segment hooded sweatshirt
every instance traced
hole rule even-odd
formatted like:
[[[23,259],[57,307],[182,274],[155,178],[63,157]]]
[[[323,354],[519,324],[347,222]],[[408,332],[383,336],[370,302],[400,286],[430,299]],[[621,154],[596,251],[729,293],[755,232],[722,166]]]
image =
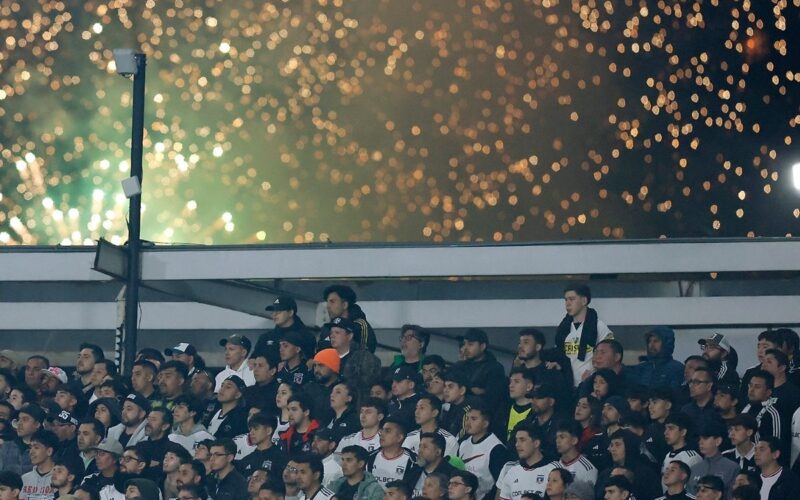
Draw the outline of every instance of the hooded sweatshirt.
[[[686,488],[689,493],[695,495],[698,488],[698,481],[703,477],[707,475],[718,476],[726,486],[733,484],[734,480],[740,469],[737,463],[718,453],[714,456],[705,458],[691,467],[691,476]]]
[[[183,433],[179,425],[168,435],[168,439],[173,442],[180,444],[182,446],[193,455],[197,443],[209,439],[213,440],[214,438],[206,429],[203,425],[196,423],[188,434]]]
[[[631,470],[634,474],[633,493],[636,498],[655,498],[661,495],[661,486],[658,472],[650,464],[640,453],[640,440],[636,435],[626,430],[623,434],[623,441],[625,445],[625,454],[623,466]],[[612,463],[608,468],[600,472],[595,488],[595,499],[604,499],[605,490],[605,485],[609,478],[613,469],[617,465]]]
[[[641,362],[636,368],[640,384],[649,388],[662,387],[678,388],[684,382],[684,367],[682,363],[673,359],[673,355],[675,343],[675,334],[671,328],[664,326],[658,326],[646,335],[646,341],[653,334],[662,340],[662,347],[659,353],[652,356],[648,355],[640,358]]]
[[[353,349],[357,349],[360,345],[365,345],[370,352],[374,353],[377,346],[377,341],[375,333],[372,327],[368,322],[365,314],[358,304],[352,304],[348,310],[348,319],[356,325],[356,331],[353,336]],[[316,347],[317,351],[331,347],[330,342],[330,329],[327,327],[323,327],[319,335],[319,339]]]

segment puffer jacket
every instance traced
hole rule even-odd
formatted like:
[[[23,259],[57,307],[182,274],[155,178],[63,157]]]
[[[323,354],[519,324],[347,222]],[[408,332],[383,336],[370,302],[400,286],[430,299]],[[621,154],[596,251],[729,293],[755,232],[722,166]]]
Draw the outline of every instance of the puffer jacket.
[[[684,367],[682,363],[673,359],[673,355],[675,344],[675,334],[671,328],[659,325],[645,335],[646,340],[654,335],[659,337],[662,342],[662,350],[654,356],[647,355],[640,358],[641,362],[636,368],[640,385],[652,388],[659,387],[666,387],[677,388],[684,382]]]
[[[364,478],[361,483],[359,483],[356,496],[360,500],[382,500],[384,496],[383,489],[371,473],[366,472]],[[329,489],[337,493],[339,489],[347,479],[345,477],[341,477],[335,480],[334,480]]]

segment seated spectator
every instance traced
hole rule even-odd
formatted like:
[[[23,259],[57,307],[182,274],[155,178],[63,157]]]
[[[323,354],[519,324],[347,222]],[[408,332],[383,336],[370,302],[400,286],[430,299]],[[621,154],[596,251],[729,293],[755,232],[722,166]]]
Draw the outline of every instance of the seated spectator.
[[[608,500],[636,500],[632,492],[633,488],[629,480],[624,476],[611,476],[605,483],[603,499]]]
[[[177,481],[180,473],[179,469],[182,464],[187,464],[192,461],[192,457],[188,451],[182,446],[173,442],[167,444],[161,468],[163,478],[158,484],[165,498],[176,498],[178,495],[178,486]]]
[[[556,449],[561,458],[553,466],[565,469],[571,472],[575,480],[587,482],[594,486],[597,480],[598,471],[590,461],[580,453],[578,446],[579,441],[582,433],[582,429],[578,423],[570,420],[564,420],[559,423],[556,428]]]
[[[740,381],[739,376],[736,370],[738,363],[738,355],[736,351],[730,344],[728,340],[723,334],[716,333],[707,338],[699,339],[698,342],[702,349],[702,356],[709,362],[709,369],[714,375],[715,383],[719,384],[734,385],[739,385]]]
[[[671,412],[672,406],[672,389],[666,388],[657,388],[652,391],[648,404],[648,411],[650,419],[650,424],[646,429],[643,438],[645,446],[651,455],[658,458],[665,456],[669,450],[664,438],[665,422]]]
[[[447,371],[444,376],[444,396],[443,401],[448,405],[441,418],[441,426],[459,439],[464,437],[463,423],[467,413],[474,400],[471,395],[468,395],[468,378],[461,373],[456,371]]]
[[[85,471],[83,463],[80,459],[70,458],[63,457],[55,460],[50,480],[53,491],[54,498],[58,498],[73,494],[78,485],[83,479]]]
[[[53,459],[58,440],[55,434],[48,430],[39,429],[30,437],[29,446],[29,456],[33,469],[22,475],[23,488],[19,496],[20,500],[30,500],[46,498],[52,498],[54,493],[52,482],[54,463]]]
[[[289,428],[280,434],[280,447],[283,452],[290,456],[296,453],[308,453],[312,451],[312,443],[316,432],[320,426],[318,421],[312,418],[310,401],[301,393],[297,393],[288,400],[288,412]]]
[[[391,366],[394,368],[405,366],[421,371],[424,365],[425,355],[430,338],[430,332],[418,325],[406,324],[401,327],[400,332],[400,354],[394,356]]]
[[[275,428],[275,419],[263,413],[257,413],[249,418],[248,423],[249,432],[248,437],[249,443],[255,447],[253,451],[235,462],[234,465],[241,474],[247,478],[254,470],[263,469],[267,471],[269,481],[281,482],[283,469],[287,462],[286,455],[274,444],[272,439]]]
[[[369,453],[371,453],[380,447],[380,437],[379,433],[381,424],[386,414],[386,405],[381,399],[369,397],[361,403],[359,414],[360,431],[341,438],[335,454],[340,455],[344,448],[355,445],[363,448]]]
[[[446,430],[439,426],[439,419],[442,408],[442,402],[434,396],[425,394],[421,396],[417,402],[416,409],[414,413],[414,421],[419,428],[408,433],[403,443],[403,447],[411,451],[416,454],[419,448],[420,436],[425,433],[438,433],[445,439],[446,445],[445,456],[455,456],[458,451],[458,440]]]
[[[157,375],[157,379],[159,390],[163,399],[164,405],[171,412],[175,405],[175,401],[184,394],[184,389],[188,376],[189,369],[183,362],[175,360],[169,360],[162,364]]]
[[[114,486],[121,477],[119,464],[119,460],[123,452],[123,446],[118,442],[111,439],[106,439],[99,443],[94,449],[96,453],[95,457],[97,472],[86,476],[79,488],[86,491],[91,495],[90,498],[107,498],[113,496],[119,499],[119,490]]]
[[[739,467],[737,463],[722,455],[720,448],[727,434],[727,429],[722,424],[705,426],[699,433],[699,450],[703,458],[701,461],[691,466],[691,477],[687,487],[688,492],[696,495],[699,488],[699,481],[704,477],[710,475],[720,478],[724,485],[724,489],[729,489],[733,484],[735,478],[739,471]]]
[[[713,404],[716,411],[726,424],[731,420],[738,416],[739,400],[738,386],[730,385],[722,385],[717,386]]]
[[[172,348],[168,348],[164,349],[164,355],[174,360],[182,362],[188,368],[187,378],[191,379],[195,374],[205,369],[205,362],[198,352],[195,346],[189,343],[182,342]]]
[[[412,484],[408,481],[417,474],[414,454],[401,447],[407,433],[407,423],[394,417],[387,417],[383,422],[380,434],[380,449],[371,455],[367,463],[367,469],[382,486],[385,490],[389,490],[393,481],[401,481],[405,484]]]
[[[454,470],[448,482],[448,500],[480,500],[480,497],[477,497],[476,492],[478,488],[478,480],[476,476],[470,472],[459,470]]]
[[[198,442],[214,438],[200,422],[203,411],[202,403],[192,396],[184,395],[174,400],[174,406],[172,412],[174,426],[171,433],[168,435],[168,439],[181,445],[189,452],[193,452]]]
[[[422,496],[431,500],[443,500],[447,499],[448,484],[449,480],[442,474],[435,473],[427,476],[425,480],[422,492]]]
[[[120,423],[121,419],[121,409],[118,401],[114,398],[108,398],[102,397],[95,400],[89,407],[88,415],[99,420],[105,427],[107,429],[114,427]]]
[[[23,485],[21,477],[18,473],[7,470],[0,471],[0,489],[9,500],[19,498]]]
[[[582,427],[582,434],[579,443],[579,448],[582,454],[588,458],[595,466],[599,470],[606,467],[608,462],[608,444],[605,438],[606,437],[601,426],[602,414],[602,406],[599,400],[591,396],[583,396],[577,401],[573,417]]]
[[[533,390],[535,386],[534,371],[522,366],[518,366],[511,369],[509,376],[508,387],[508,393],[510,402],[503,406],[502,410],[497,412],[496,424],[494,430],[495,434],[505,442],[509,439],[514,427],[520,422],[528,418],[531,414],[532,409],[531,402],[529,395]]]
[[[493,500],[495,496],[495,485],[502,469],[508,460],[508,454],[505,447],[498,437],[489,431],[491,423],[491,410],[486,404],[481,402],[470,409],[465,424],[465,432],[467,436],[458,444],[457,453],[459,458],[464,462],[466,470],[474,474],[478,480],[478,486],[475,493],[477,499]],[[447,452],[451,457],[454,453]]]
[[[714,407],[714,396],[715,382],[713,373],[709,370],[705,368],[699,367],[693,373],[689,380],[690,394],[691,401],[681,408],[681,412],[687,415],[698,429],[706,426],[723,424],[722,419]]]
[[[10,471],[23,476],[34,468],[29,454],[29,449],[32,436],[42,428],[46,413],[37,404],[30,404],[19,409],[16,421],[16,435],[13,439],[0,444],[0,470]]]
[[[591,387],[589,394],[602,402],[607,398],[611,396],[620,395],[624,394],[621,387],[621,383],[618,375],[611,369],[602,368],[597,370],[588,378],[584,381]]]
[[[697,482],[697,489],[696,498],[702,500],[723,500],[726,491],[730,491],[723,482],[722,479],[714,475],[707,475],[700,478]]]
[[[756,420],[758,424],[758,433],[756,436],[756,441],[768,436],[773,436],[780,440],[787,433],[782,424],[781,415],[772,402],[772,395],[774,380],[773,375],[763,370],[759,370],[750,374],[750,380],[748,386],[748,403],[742,410],[742,414],[753,416]]]
[[[575,478],[568,470],[561,468],[554,468],[548,475],[546,489],[543,498],[549,500],[562,500],[566,498],[568,488],[575,482]],[[587,494],[591,494],[591,485],[589,485]]]
[[[218,500],[247,500],[247,480],[235,469],[233,462],[236,452],[236,446],[231,439],[224,438],[212,442],[209,449],[210,462],[210,471],[213,475],[210,479],[208,488],[211,498]]]
[[[755,437],[758,432],[758,424],[755,418],[750,415],[744,414],[740,414],[728,422],[728,435],[732,448],[723,452],[722,455],[736,463],[741,471],[757,471],[754,461],[755,447]]]
[[[412,489],[404,481],[398,480],[393,480],[385,486],[384,500],[412,500]]]
[[[139,360],[134,363],[131,373],[130,380],[132,393],[137,393],[148,400],[150,407],[156,407],[163,404],[162,398],[156,387],[156,381],[158,369],[154,364],[147,360]]]
[[[625,468],[633,474],[633,484],[627,490],[636,494],[636,498],[654,498],[660,495],[661,491],[657,472],[648,461],[643,458],[640,452],[640,439],[631,432],[623,429],[615,432],[610,436],[608,449],[610,457],[610,465],[598,474],[598,478],[595,487],[595,497],[601,497],[608,485],[615,468]]]
[[[417,496],[421,494],[424,484],[425,478],[429,475],[435,473],[442,474],[449,478],[452,476],[456,469],[452,466],[446,458],[445,453],[446,444],[443,436],[437,433],[426,433],[420,435],[419,452],[417,458],[417,465],[420,465],[415,470],[407,479],[408,483],[414,485],[414,495]],[[473,491],[477,490],[477,484],[476,487]]]
[[[556,423],[557,419],[555,413],[556,401],[558,393],[558,388],[544,385],[535,389],[532,395],[532,405],[534,409],[534,417],[531,424],[538,429],[543,437],[541,445],[544,454],[549,457],[556,457]]]
[[[395,369],[392,378],[392,393],[393,397],[388,406],[389,415],[410,422],[414,421],[414,413],[422,391],[422,378],[418,371],[412,368],[404,367]]]
[[[771,436],[767,436],[760,439],[756,445],[755,462],[760,469],[760,476],[762,483],[760,491],[762,499],[777,500],[789,500],[795,498],[800,487],[800,481],[789,469],[782,466],[781,451],[783,447],[779,439]]]
[[[675,335],[673,330],[666,326],[657,326],[645,334],[646,350],[647,355],[641,358],[641,363],[635,368],[636,378],[639,383],[647,387],[669,387],[675,389],[683,383],[684,375],[684,365],[673,358],[675,342]]]
[[[383,490],[372,474],[366,471],[366,465],[369,458],[369,454],[366,449],[355,445],[349,445],[341,449],[341,463],[342,477],[333,481],[329,487],[335,493],[338,500],[381,500],[384,494]]]
[[[313,356],[313,380],[303,385],[303,390],[312,400],[315,404],[314,411],[320,421],[327,423],[331,421],[334,417],[334,411],[331,407],[331,393],[336,385],[343,381],[341,377],[341,360],[337,351],[331,347],[320,351]]]
[[[92,374],[95,364],[105,359],[103,351],[100,347],[94,344],[84,343],[79,346],[79,351],[75,367],[75,375],[73,383],[77,388],[81,389],[87,399],[93,390],[93,386],[91,380]]]
[[[597,344],[594,350],[592,358],[592,366],[595,374],[600,370],[611,370],[614,375],[609,377],[614,378],[614,393],[622,395],[626,393],[628,388],[639,381],[636,380],[636,374],[628,367],[623,364],[624,350],[622,344],[613,339],[605,339]],[[581,395],[591,393],[593,389],[592,384],[592,379],[588,378],[580,383],[578,387],[578,394]]]
[[[355,407],[357,394],[357,390],[352,384],[341,382],[334,386],[329,398],[330,408],[333,414],[333,418],[325,424],[325,428],[329,429],[337,442],[347,435],[352,434],[360,429],[359,416]]]
[[[780,414],[782,427],[787,431],[785,435],[779,436],[783,439],[789,438],[788,433],[791,427],[791,419],[793,414],[800,405],[800,390],[793,383],[788,380],[789,360],[787,355],[783,352],[777,349],[772,349],[765,352],[763,364],[765,371],[771,374],[774,378],[774,383],[771,397],[773,404]],[[789,446],[784,449],[786,457],[788,456]]]
[[[246,385],[243,379],[234,374],[227,377],[220,385],[217,398],[220,408],[212,417],[208,426],[207,431],[214,436],[216,440],[225,439],[231,439],[247,432],[247,411],[244,406],[243,395]]]
[[[297,471],[297,484],[305,499],[312,500],[329,500],[335,497],[335,493],[323,485],[324,477],[324,470],[322,462],[319,458],[312,454],[303,454],[294,458]]]
[[[667,463],[662,474],[662,483],[665,487],[666,496],[659,499],[680,500],[694,500],[694,496],[688,494],[686,490],[686,485],[691,475],[690,467],[685,463],[679,460],[672,460]]]
[[[334,454],[338,445],[338,441],[335,433],[329,429],[323,428],[316,432],[313,439],[311,448],[314,455],[322,460],[324,473],[324,477],[322,482],[323,486],[330,488],[331,483],[342,477],[342,469]]]
[[[427,385],[435,374],[443,374],[446,370],[446,362],[440,355],[431,355],[429,356],[425,356],[421,363],[422,366],[420,371],[423,377],[423,382]]]
[[[459,371],[466,375],[470,393],[474,396],[483,398],[491,407],[496,408],[505,401],[505,375],[503,367],[489,350],[489,338],[485,331],[473,328],[466,331],[464,338],[464,344],[462,349],[465,359],[451,367],[451,371]]]
[[[504,466],[499,475],[496,484],[498,498],[505,500],[520,499],[524,494],[543,495],[546,488],[548,474],[556,465],[542,453],[542,445],[544,437],[538,428],[528,423],[523,422],[519,424],[512,434],[516,453],[518,457],[517,461],[509,462]]]
[[[702,460],[701,456],[694,447],[690,445],[690,430],[692,426],[692,422],[689,417],[682,413],[672,413],[665,421],[665,440],[670,449],[663,461],[662,472],[666,471],[667,467],[673,462],[678,461],[686,467],[687,477],[685,484],[691,476],[691,467]]]
[[[294,384],[300,386],[310,383],[312,378],[312,374],[303,355],[304,337],[296,331],[286,331],[279,343],[279,354],[282,367],[278,371],[276,378],[279,384],[284,383]]]
[[[684,360],[684,383],[678,387],[674,394],[674,400],[673,402],[676,409],[678,409],[691,402],[690,390],[691,386],[690,381],[696,369],[700,368],[704,368],[708,369],[708,361],[700,355],[691,355]]]
[[[215,379],[215,387],[214,392],[218,393],[223,382],[231,376],[236,375],[244,382],[245,386],[250,386],[255,384],[255,380],[252,371],[249,366],[248,357],[252,347],[251,342],[247,337],[238,335],[232,335],[227,338],[220,339],[219,345],[224,348],[224,358],[226,365],[224,369],[218,373]]]
[[[264,352],[272,359],[279,359],[279,344],[287,332],[291,331],[299,334],[302,339],[302,357],[307,360],[314,357],[316,340],[297,313],[297,303],[293,297],[286,295],[282,295],[264,309],[271,314],[271,318],[274,324],[274,329],[262,334],[255,344],[254,351]]]

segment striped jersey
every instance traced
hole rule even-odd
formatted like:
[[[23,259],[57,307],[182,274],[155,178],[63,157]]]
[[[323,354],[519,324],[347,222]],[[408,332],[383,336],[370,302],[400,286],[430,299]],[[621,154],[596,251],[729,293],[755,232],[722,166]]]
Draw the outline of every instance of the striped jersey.
[[[544,495],[546,490],[548,474],[554,469],[554,462],[548,462],[543,460],[531,466],[524,465],[519,461],[508,462],[503,468],[496,483],[498,490],[500,499],[505,500],[520,500],[522,496],[526,494],[539,495]]]
[[[568,470],[572,475],[575,481],[580,481],[587,482],[594,486],[597,480],[598,472],[590,460],[581,454],[579,454],[575,459],[569,462],[564,462],[563,460],[553,461],[553,467]]]
[[[384,456],[383,452],[379,449],[369,457],[366,468],[374,477],[384,490],[389,482],[397,480],[402,480],[408,483],[412,472],[415,467],[415,455],[404,448],[398,457],[390,459]]]
[[[458,452],[459,443],[456,437],[446,430],[442,428],[438,428],[436,432],[445,439],[446,447],[444,455],[447,456],[455,456]],[[409,433],[401,446],[411,451],[416,455],[419,450],[420,438],[422,431],[420,428]]]

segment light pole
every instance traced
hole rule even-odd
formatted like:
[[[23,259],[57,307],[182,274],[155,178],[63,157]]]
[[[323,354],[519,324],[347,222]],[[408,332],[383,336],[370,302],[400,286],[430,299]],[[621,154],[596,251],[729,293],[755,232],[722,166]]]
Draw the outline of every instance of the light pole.
[[[116,49],[114,53],[117,72],[121,75],[127,77],[133,76],[133,99],[131,155],[131,177],[123,181],[123,188],[129,200],[129,227],[124,326],[121,358],[122,364],[122,372],[127,374],[131,372],[137,349],[139,294],[139,283],[141,267],[140,249],[141,245],[140,233],[141,217],[141,189],[143,173],[142,163],[143,151],[146,54],[136,53],[130,49]]]

